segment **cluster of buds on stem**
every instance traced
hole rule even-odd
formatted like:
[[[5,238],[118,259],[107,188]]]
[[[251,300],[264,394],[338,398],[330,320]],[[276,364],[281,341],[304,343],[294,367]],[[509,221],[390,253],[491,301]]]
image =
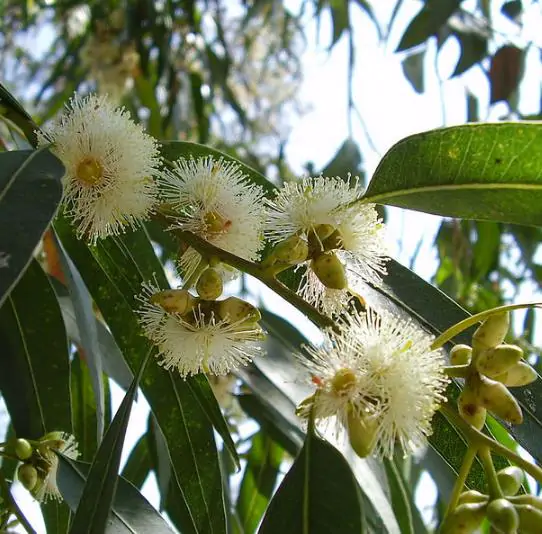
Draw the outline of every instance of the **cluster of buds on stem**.
[[[348,285],[345,267],[334,251],[342,249],[342,239],[340,231],[330,224],[319,224],[309,231],[306,239],[298,235],[291,236],[277,243],[270,254],[263,262],[263,267],[271,268],[276,273],[286,269],[291,266],[309,262],[309,267],[326,288],[340,290],[346,289]]]
[[[486,517],[494,532],[502,534],[539,534],[542,527],[542,498],[527,494],[517,495],[522,485],[524,477],[523,471],[517,467],[510,466],[497,473],[497,479],[500,489],[500,495],[491,496],[474,490],[465,491],[460,495],[457,506],[446,519],[441,530],[441,534],[470,534],[477,532]]]
[[[533,382],[537,377],[535,370],[523,360],[523,351],[519,346],[503,343],[509,327],[509,312],[490,315],[475,332],[472,339],[472,347],[465,345],[456,345],[450,352],[451,363],[456,369],[455,376],[465,377],[465,385],[458,399],[459,413],[464,420],[477,429],[481,429],[484,425],[488,411],[507,422],[514,424],[521,424],[523,420],[521,408],[508,388],[523,386]]]

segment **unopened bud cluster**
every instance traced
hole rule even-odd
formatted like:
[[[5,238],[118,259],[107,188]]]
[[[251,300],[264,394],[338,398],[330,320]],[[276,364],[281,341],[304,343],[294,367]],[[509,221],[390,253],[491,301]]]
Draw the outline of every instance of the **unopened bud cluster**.
[[[319,224],[309,231],[306,239],[299,235],[293,235],[277,243],[271,253],[264,262],[265,267],[273,266],[277,272],[291,266],[309,262],[309,267],[326,288],[338,290],[346,289],[348,285],[345,267],[334,251],[342,249],[342,239],[340,231],[331,224]]]
[[[523,386],[533,382],[538,377],[535,371],[523,358],[523,351],[519,346],[503,343],[509,327],[509,312],[490,315],[475,332],[472,339],[472,347],[465,345],[456,345],[450,352],[451,364],[464,369],[465,385],[458,399],[458,410],[463,419],[477,429],[481,429],[484,425],[488,411],[509,423],[521,424],[523,420],[521,408],[508,388]]]
[[[446,519],[440,534],[472,534],[477,532],[486,517],[494,532],[502,534],[540,534],[542,526],[542,498],[527,494],[517,495],[522,485],[524,477],[523,471],[513,465],[496,473],[502,496],[493,497],[471,489],[461,494],[458,501],[458,505]]]

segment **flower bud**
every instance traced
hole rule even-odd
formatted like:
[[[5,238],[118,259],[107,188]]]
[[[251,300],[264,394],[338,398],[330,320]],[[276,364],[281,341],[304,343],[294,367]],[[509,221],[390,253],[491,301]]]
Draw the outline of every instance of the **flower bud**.
[[[458,411],[462,418],[473,427],[479,430],[484,426],[487,414],[487,410],[481,405],[476,392],[474,391],[469,382],[467,382],[464,388],[461,392],[458,398]]]
[[[309,250],[308,243],[304,239],[297,235],[294,235],[276,244],[270,255],[270,259],[280,263],[294,265],[304,262],[308,258]]]
[[[457,344],[451,349],[450,354],[450,362],[452,366],[465,365],[470,363],[472,353],[472,349],[470,346],[463,344]]]
[[[506,534],[515,534],[519,525],[519,517],[515,507],[506,499],[501,498],[493,500],[489,503],[486,512],[487,517],[491,525],[499,532]]]
[[[258,309],[251,304],[239,298],[233,296],[216,303],[216,311],[220,319],[226,320],[230,323],[235,323],[244,320],[251,322],[256,322],[261,319],[261,315]]]
[[[479,372],[491,378],[493,378],[505,372],[511,367],[518,363],[523,358],[523,350],[519,347],[515,345],[499,345],[495,347],[481,352],[476,360],[476,366]]]
[[[519,531],[523,534],[540,534],[542,523],[542,511],[528,504],[515,505],[516,511],[519,517]]]
[[[38,481],[38,474],[36,469],[33,465],[25,463],[19,466],[17,474],[19,480],[24,487],[29,491],[33,490],[36,485]]]
[[[458,504],[469,503],[487,503],[489,499],[489,496],[478,491],[474,490],[469,490],[460,494],[458,501]]]
[[[542,511],[542,498],[531,494],[524,494],[520,495],[514,496],[509,499],[513,504],[518,505],[530,505],[538,510]]]
[[[197,301],[198,300],[186,290],[182,289],[170,289],[154,293],[150,298],[151,302],[160,306],[168,313],[176,313],[181,315],[185,315],[193,309]]]
[[[215,300],[222,294],[223,288],[223,282],[219,273],[214,268],[207,268],[200,276],[196,285],[196,290],[201,299],[208,300]]]
[[[523,420],[522,411],[517,401],[504,385],[481,375],[477,390],[479,402],[487,409],[492,412],[497,416],[504,420],[514,424],[521,424]]]
[[[324,241],[331,236],[336,230],[334,226],[329,224],[320,224],[315,226],[313,230],[309,231],[307,236],[308,240],[308,243],[311,253],[316,253],[325,250],[324,245]]]
[[[538,377],[536,371],[527,363],[522,360],[511,367],[502,374],[494,377],[494,379],[509,387],[517,387],[527,385],[535,381]]]
[[[491,315],[480,325],[473,335],[472,341],[472,345],[475,350],[480,351],[489,349],[495,347],[503,342],[508,331],[509,327],[509,314],[507,311]]]
[[[378,423],[376,418],[363,417],[353,409],[351,407],[348,411],[347,424],[348,435],[350,443],[353,449],[359,457],[364,458],[368,456],[372,453],[375,446],[378,433]]]
[[[337,229],[328,237],[324,240],[323,245],[325,251],[329,251],[343,248],[343,238],[341,232]]]
[[[485,516],[485,512],[487,505],[484,501],[480,503],[465,503],[458,506],[446,519],[441,530],[441,534],[471,534],[480,526]]]
[[[314,272],[323,285],[331,289],[335,289],[339,290],[346,289],[348,285],[345,270],[343,265],[337,256],[334,253],[326,252],[315,257],[311,263],[311,267]]]
[[[296,407],[295,412],[297,416],[303,419],[307,419],[314,404],[315,400],[315,392],[300,402]]]
[[[509,496],[515,495],[521,487],[524,478],[524,474],[522,470],[516,466],[508,466],[497,473],[499,484],[504,495]]]
[[[19,438],[15,442],[14,448],[16,456],[21,460],[25,460],[31,457],[33,452],[33,448],[27,440]]]

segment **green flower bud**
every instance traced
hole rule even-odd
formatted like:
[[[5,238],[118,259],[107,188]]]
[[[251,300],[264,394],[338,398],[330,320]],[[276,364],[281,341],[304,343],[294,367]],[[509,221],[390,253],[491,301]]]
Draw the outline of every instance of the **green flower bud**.
[[[515,505],[516,511],[519,517],[519,531],[522,534],[540,534],[542,527],[542,511],[528,504]]]
[[[374,418],[365,418],[361,416],[353,408],[348,409],[347,426],[348,435],[351,447],[359,457],[364,458],[370,455],[375,447],[378,434],[378,421]]]
[[[514,506],[506,499],[501,498],[493,500],[489,503],[486,512],[487,517],[491,525],[499,532],[505,534],[516,534],[519,523],[519,516]]]
[[[271,260],[271,264],[275,262],[292,265],[298,264],[303,262],[307,259],[309,252],[309,247],[307,242],[299,236],[294,235],[278,243],[273,249],[268,260]]]
[[[476,360],[476,366],[479,372],[491,378],[493,378],[505,372],[511,367],[518,363],[523,358],[523,350],[519,347],[515,345],[499,345],[495,347],[481,352]]]
[[[487,503],[489,499],[489,496],[478,491],[474,490],[469,490],[460,494],[458,501],[458,504],[469,503]]]
[[[480,351],[489,349],[495,347],[503,342],[508,331],[509,327],[509,312],[501,312],[490,316],[481,324],[475,332],[472,339],[472,345],[475,350]]]
[[[472,353],[472,349],[470,346],[462,344],[457,344],[451,349],[450,354],[450,362],[452,366],[465,365],[470,362]]]
[[[214,268],[207,268],[200,276],[196,285],[196,291],[201,298],[205,300],[215,300],[222,294],[223,288],[223,282],[219,273]]]
[[[508,466],[497,473],[499,484],[504,495],[509,496],[515,495],[521,487],[524,478],[524,474],[522,470],[516,466]]]
[[[311,252],[313,254],[320,252],[325,250],[324,245],[325,240],[329,238],[336,230],[334,226],[329,224],[321,224],[315,226],[313,230],[309,231],[307,236],[308,240],[308,245]]]
[[[468,381],[467,382],[464,388],[461,392],[458,398],[458,411],[462,418],[473,427],[479,430],[484,426],[487,414],[487,410],[480,403],[477,393],[473,389]]]
[[[341,290],[346,289],[348,285],[345,270],[343,265],[337,256],[334,253],[326,252],[315,257],[311,263],[311,268],[322,283],[326,288]]]
[[[244,319],[248,322],[256,322],[261,319],[261,315],[258,309],[251,304],[239,298],[233,296],[216,303],[216,311],[220,319],[229,321],[229,323],[235,323]]]
[[[19,466],[17,474],[18,478],[21,483],[27,490],[32,491],[35,487],[38,481],[38,474],[36,469],[33,465],[25,463]]]
[[[518,505],[530,505],[539,510],[542,511],[542,498],[534,495],[528,494],[521,494],[523,495],[518,495],[510,497],[509,499],[513,504]]]
[[[479,403],[497,416],[508,422],[515,424],[521,424],[523,420],[522,411],[517,401],[503,384],[481,375],[477,390]]]
[[[27,440],[19,438],[15,442],[14,448],[16,456],[21,460],[25,460],[31,457],[33,452],[33,448]]]
[[[485,516],[485,512],[487,505],[484,501],[480,503],[465,503],[460,505],[448,516],[443,525],[441,530],[441,534],[472,534],[479,528]]]
[[[186,290],[182,289],[170,289],[154,293],[149,300],[154,304],[156,304],[163,308],[167,313],[177,313],[181,315],[184,315],[190,312],[194,307],[196,305],[197,299]]]
[[[509,387],[517,387],[527,385],[535,381],[538,377],[536,371],[527,363],[522,360],[511,367],[504,373],[493,378]]]

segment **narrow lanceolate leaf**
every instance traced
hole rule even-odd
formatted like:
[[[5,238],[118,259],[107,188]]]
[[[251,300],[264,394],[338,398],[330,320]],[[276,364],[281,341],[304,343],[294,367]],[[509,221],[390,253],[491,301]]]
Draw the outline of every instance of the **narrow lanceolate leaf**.
[[[244,475],[241,483],[237,505],[237,511],[244,533],[255,532],[260,521],[264,514],[272,494],[279,472],[284,453],[283,449],[272,440],[269,435],[260,431],[253,437],[251,448],[246,458],[247,462]]]
[[[331,445],[317,436],[313,432],[309,432],[302,450],[271,501],[258,534],[294,533],[305,534],[361,534],[365,533],[362,503],[358,485],[348,464],[341,454]]]
[[[173,534],[173,530],[161,516],[130,482],[119,476],[117,489],[109,518],[109,522],[101,534]],[[81,499],[91,464],[72,460],[63,456],[59,456],[58,484],[64,498],[72,510],[76,510]]]
[[[366,192],[365,201],[392,205],[450,217],[499,221],[527,225],[539,225],[542,220],[542,123],[519,123],[475,124],[439,129],[411,136],[401,141],[391,148],[381,161]]]
[[[68,345],[60,311],[54,292],[47,277],[36,260],[32,260],[31,264],[0,310],[0,363],[2,370],[0,374],[0,390],[5,401],[17,436],[36,439],[51,431],[72,431],[70,406]]]
[[[31,151],[20,151],[4,152],[0,154],[0,229],[0,302],[0,306],[31,260],[33,252],[55,213],[60,202],[62,194],[61,178],[65,170],[60,161],[47,150]]]
[[[105,532],[117,485],[119,467],[125,436],[133,402],[142,375],[151,355],[149,351],[148,356],[144,359],[137,375],[134,379],[106,433],[89,471],[70,530],[71,534],[101,534]]]
[[[151,462],[148,441],[149,437],[146,433],[140,437],[135,446],[134,446],[122,471],[122,477],[131,482],[137,488],[141,489],[151,469]]]

